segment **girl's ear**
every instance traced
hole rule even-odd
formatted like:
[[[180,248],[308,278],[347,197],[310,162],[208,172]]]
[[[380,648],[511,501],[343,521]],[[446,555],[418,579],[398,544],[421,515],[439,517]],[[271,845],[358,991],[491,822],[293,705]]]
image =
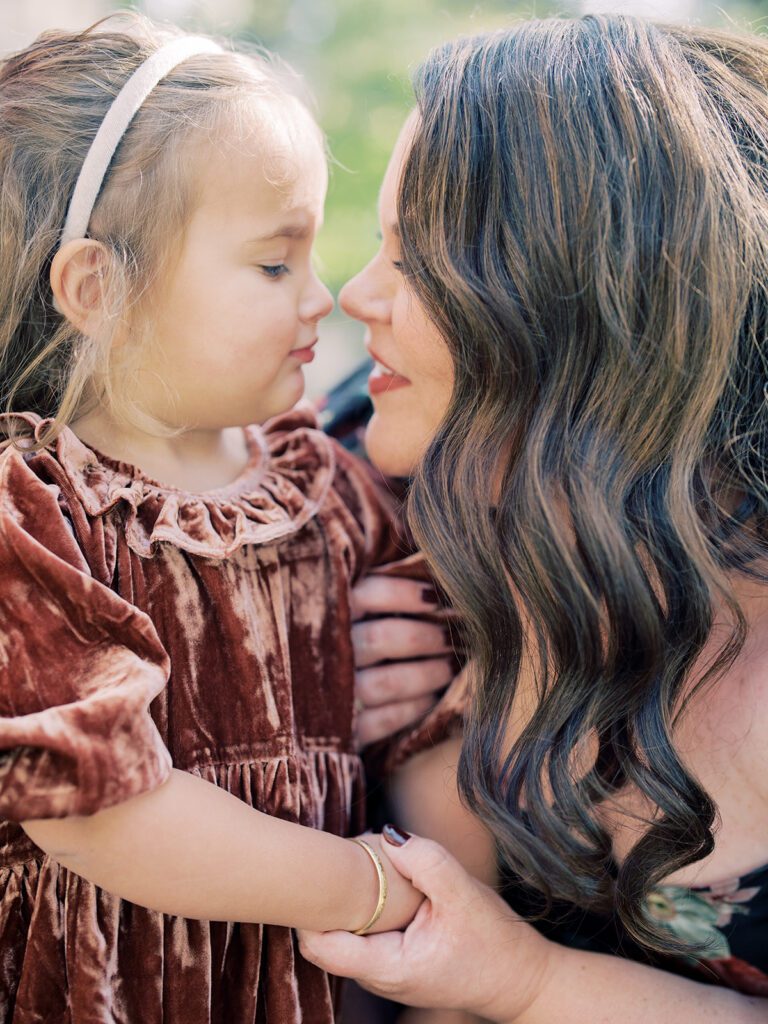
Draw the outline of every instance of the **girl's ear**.
[[[108,314],[103,284],[109,258],[108,252],[102,243],[89,239],[75,239],[62,246],[55,254],[50,268],[50,281],[56,309],[85,336],[93,337],[98,332]]]

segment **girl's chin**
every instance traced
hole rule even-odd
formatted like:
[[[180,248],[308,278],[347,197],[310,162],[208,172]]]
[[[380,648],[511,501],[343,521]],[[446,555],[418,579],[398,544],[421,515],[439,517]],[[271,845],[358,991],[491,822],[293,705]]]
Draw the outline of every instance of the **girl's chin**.
[[[290,377],[281,382],[281,386],[273,390],[261,404],[260,415],[251,421],[260,423],[289,411],[304,397],[305,389],[305,382],[300,366]]]
[[[385,417],[384,419],[375,411],[366,428],[365,441],[366,452],[370,460],[384,475],[394,477],[407,477],[413,474],[422,449],[402,432],[402,427],[389,429]]]

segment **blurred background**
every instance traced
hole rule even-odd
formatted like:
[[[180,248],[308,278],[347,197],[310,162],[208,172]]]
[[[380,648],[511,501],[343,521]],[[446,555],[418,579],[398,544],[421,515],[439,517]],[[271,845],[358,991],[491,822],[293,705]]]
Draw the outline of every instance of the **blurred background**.
[[[377,247],[376,200],[379,186],[395,137],[411,104],[410,73],[432,46],[450,37],[496,28],[523,17],[611,10],[677,20],[693,20],[718,24],[733,22],[759,30],[768,26],[768,0],[595,0],[479,0],[387,0],[378,4],[357,0],[133,0],[0,0],[0,52],[22,48],[45,28],[81,28],[118,9],[130,8],[193,29],[261,43],[276,51],[302,73],[317,101],[318,117],[328,136],[333,159],[325,226],[316,246],[320,273],[336,295],[342,283],[366,263]],[[362,357],[362,329],[336,311],[323,327],[317,359],[307,373],[309,394],[316,396],[346,374]]]

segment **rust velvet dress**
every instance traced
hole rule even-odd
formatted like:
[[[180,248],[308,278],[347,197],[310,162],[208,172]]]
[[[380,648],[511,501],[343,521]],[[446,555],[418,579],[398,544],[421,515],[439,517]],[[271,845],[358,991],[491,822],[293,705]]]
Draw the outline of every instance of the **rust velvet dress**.
[[[195,495],[157,484],[136,469],[93,452],[68,429],[49,447],[32,455],[4,441],[0,461],[0,1020],[17,1024],[246,1024],[320,1024],[334,1020],[334,983],[301,958],[291,929],[272,926],[190,920],[163,915],[117,898],[58,865],[26,837],[19,820],[89,814],[155,788],[168,778],[172,766],[200,776],[264,812],[341,835],[355,834],[362,824],[363,775],[352,744],[353,671],[348,590],[363,570],[398,555],[386,502],[354,459],[314,427],[311,415],[296,411],[246,433],[251,458],[237,480],[226,488]],[[41,430],[38,416],[13,417],[26,434]]]

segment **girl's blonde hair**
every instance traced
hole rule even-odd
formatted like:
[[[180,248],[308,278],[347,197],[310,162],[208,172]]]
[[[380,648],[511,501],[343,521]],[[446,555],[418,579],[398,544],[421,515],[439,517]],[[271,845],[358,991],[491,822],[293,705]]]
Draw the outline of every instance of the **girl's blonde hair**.
[[[119,145],[91,218],[88,236],[102,243],[108,255],[101,280],[105,327],[93,336],[85,336],[54,308],[49,274],[76,181],[89,147],[112,101],[133,72],[159,47],[182,32],[158,25],[139,15],[115,15],[80,33],[47,32],[24,50],[0,61],[0,403],[3,411],[31,411],[51,420],[38,440],[45,445],[80,412],[97,401],[105,403],[116,421],[163,433],[163,426],[141,412],[136,374],[137,355],[150,340],[151,289],[176,254],[195,199],[197,181],[191,143],[202,139],[213,143],[261,129],[260,141],[267,142],[270,122],[295,123],[299,131],[320,131],[295,94],[295,78],[269,54],[218,53],[192,56],[163,79],[144,102]],[[271,181],[289,177],[291,161],[275,147],[266,146]],[[130,321],[131,345],[113,345],[117,330]]]

